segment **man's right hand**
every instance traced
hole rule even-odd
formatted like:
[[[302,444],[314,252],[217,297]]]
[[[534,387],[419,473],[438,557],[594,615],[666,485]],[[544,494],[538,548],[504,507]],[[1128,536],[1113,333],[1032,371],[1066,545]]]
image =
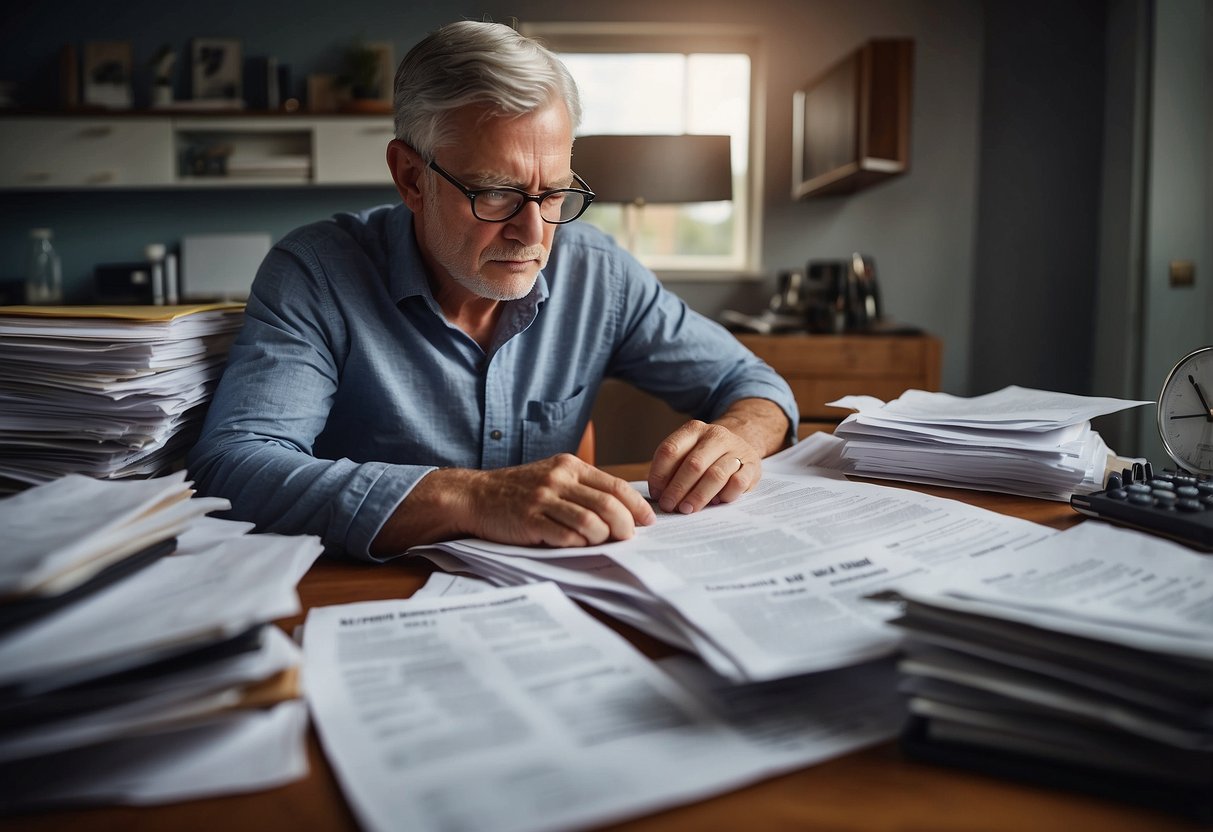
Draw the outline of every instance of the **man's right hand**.
[[[375,539],[370,552],[379,557],[402,553],[407,547],[464,536],[473,536],[502,543],[564,547],[588,546],[632,537],[636,526],[654,523],[655,513],[646,500],[625,481],[592,466],[570,454],[563,454],[515,467],[485,471],[462,469],[439,469],[425,476],[396,510]]]

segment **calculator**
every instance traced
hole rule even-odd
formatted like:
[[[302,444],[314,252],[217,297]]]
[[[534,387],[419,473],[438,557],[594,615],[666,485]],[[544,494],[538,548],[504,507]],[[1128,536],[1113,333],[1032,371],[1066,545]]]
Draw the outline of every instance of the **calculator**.
[[[1073,494],[1070,499],[1071,506],[1083,514],[1166,537],[1202,551],[1213,552],[1213,476],[1177,470],[1154,471],[1151,464],[1138,462],[1118,474],[1114,473],[1109,476],[1104,490],[1088,494]]]

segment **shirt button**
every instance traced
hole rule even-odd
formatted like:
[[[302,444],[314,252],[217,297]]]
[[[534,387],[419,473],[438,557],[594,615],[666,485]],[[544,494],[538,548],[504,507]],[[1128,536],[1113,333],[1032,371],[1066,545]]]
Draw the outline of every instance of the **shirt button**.
[[[490,437],[494,440],[498,440],[502,439],[503,435],[502,430],[495,429],[490,432]]]

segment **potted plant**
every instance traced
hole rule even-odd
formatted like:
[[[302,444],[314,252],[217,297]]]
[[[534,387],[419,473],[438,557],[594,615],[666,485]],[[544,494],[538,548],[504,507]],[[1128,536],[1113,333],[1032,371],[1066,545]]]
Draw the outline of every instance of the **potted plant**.
[[[381,111],[390,110],[390,98],[387,87],[391,82],[391,78],[385,78],[383,55],[382,50],[357,40],[342,53],[341,71],[335,79],[335,86],[347,96],[342,109],[365,111]]]

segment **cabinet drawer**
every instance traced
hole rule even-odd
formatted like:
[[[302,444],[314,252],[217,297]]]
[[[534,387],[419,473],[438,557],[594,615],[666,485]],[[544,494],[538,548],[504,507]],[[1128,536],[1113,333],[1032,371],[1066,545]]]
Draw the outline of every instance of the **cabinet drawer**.
[[[0,120],[0,188],[72,188],[168,185],[173,181],[173,146],[171,126],[164,120],[130,118],[116,119],[67,119],[15,118]]]
[[[314,132],[314,181],[318,184],[372,184],[393,185],[386,160],[387,144],[395,136],[391,117],[371,118],[347,118],[317,122]]]
[[[794,394],[803,420],[842,420],[848,411],[827,407],[825,403],[847,395],[870,395],[887,401],[912,388],[933,391],[939,390],[941,347],[938,339],[928,335],[907,336],[849,335],[770,336],[741,334],[738,338],[786,379]]]

